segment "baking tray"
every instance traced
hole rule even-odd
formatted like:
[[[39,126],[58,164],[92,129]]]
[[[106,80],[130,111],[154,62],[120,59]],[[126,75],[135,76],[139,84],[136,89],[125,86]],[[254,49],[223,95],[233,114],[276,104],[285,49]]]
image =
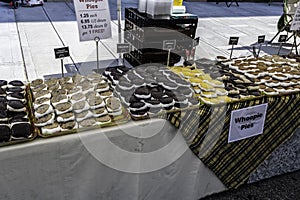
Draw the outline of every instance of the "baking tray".
[[[39,137],[45,138],[49,138],[54,137],[65,135],[72,134],[89,130],[93,130],[102,128],[115,126],[120,124],[124,124],[128,122],[130,119],[130,117],[128,111],[124,108],[122,106],[122,113],[120,116],[112,117],[112,121],[111,122],[100,125],[97,125],[89,127],[80,128],[64,131],[57,132],[52,134],[42,134],[41,129],[35,126],[35,128]]]
[[[32,141],[33,140],[37,137],[37,132],[33,124],[32,117],[32,107],[30,98],[31,94],[29,92],[28,94],[29,88],[28,90],[29,86],[28,84],[25,89],[26,94],[25,97],[26,101],[27,99],[26,107],[28,114],[29,121],[31,126],[31,134],[28,138],[16,139],[12,139],[12,137],[9,141],[5,142],[1,142],[0,144],[0,147],[23,143]]]

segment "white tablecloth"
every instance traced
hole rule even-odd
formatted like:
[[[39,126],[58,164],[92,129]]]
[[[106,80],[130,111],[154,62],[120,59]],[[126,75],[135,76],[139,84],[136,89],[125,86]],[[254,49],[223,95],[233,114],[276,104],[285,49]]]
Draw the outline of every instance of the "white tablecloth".
[[[38,139],[33,142],[0,148],[0,193],[1,199],[25,200],[42,199],[90,200],[95,199],[115,200],[160,199],[190,199],[194,200],[214,192],[222,191],[226,188],[211,171],[188,149],[184,140],[178,130],[164,120],[150,120],[152,121],[132,122],[120,126],[82,132],[75,134],[45,139]]]

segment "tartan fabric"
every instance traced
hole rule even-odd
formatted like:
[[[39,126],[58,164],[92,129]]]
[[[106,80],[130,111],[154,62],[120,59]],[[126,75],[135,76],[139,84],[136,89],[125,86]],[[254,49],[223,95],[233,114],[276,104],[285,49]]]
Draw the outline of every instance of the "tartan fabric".
[[[300,125],[300,120],[299,116],[300,110],[300,93],[287,95],[268,97],[261,97],[257,99],[244,101],[221,105],[211,106],[202,105],[196,110],[191,110],[179,113],[172,113],[167,117],[173,125],[180,129],[190,148],[201,160],[206,166],[210,168],[223,183],[229,188],[236,188],[244,183],[248,178],[257,168],[274,150],[288,139]],[[263,134],[234,142],[228,144],[228,137],[231,114],[232,110],[258,105],[264,103],[268,103],[268,107]]]

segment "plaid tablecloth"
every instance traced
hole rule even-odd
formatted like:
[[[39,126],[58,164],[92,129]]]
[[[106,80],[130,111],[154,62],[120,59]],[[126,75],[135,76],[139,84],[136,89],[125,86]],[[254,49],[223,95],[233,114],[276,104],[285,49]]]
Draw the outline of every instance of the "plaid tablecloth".
[[[228,104],[211,106],[203,105],[198,109],[169,114],[168,118],[172,124],[179,128],[184,136],[190,148],[201,160],[205,165],[211,169],[228,188],[236,188],[244,183],[252,172],[279,146],[287,140],[293,134],[300,124],[300,93],[281,96],[263,97],[257,99],[238,102]],[[232,110],[258,105],[264,103],[268,103],[268,107],[263,134],[234,142],[228,144],[228,137],[231,114]]]

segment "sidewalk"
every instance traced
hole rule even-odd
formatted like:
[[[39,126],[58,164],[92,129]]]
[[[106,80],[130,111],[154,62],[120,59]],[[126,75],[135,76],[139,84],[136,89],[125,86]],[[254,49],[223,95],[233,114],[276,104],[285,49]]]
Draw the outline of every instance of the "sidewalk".
[[[74,8],[72,3],[58,2],[48,2],[42,7],[35,7],[29,8],[21,7],[15,10],[9,8],[7,4],[0,3],[0,12],[1,16],[0,27],[0,40],[1,44],[0,51],[0,68],[2,72],[0,79],[18,79],[25,80],[26,78],[23,66],[26,66],[29,80],[51,74],[57,74],[61,73],[60,66],[60,61],[54,59],[54,48],[65,46],[69,46],[71,57],[65,59],[65,64],[69,64],[92,61],[96,60],[95,44],[93,41],[83,42],[79,42],[78,32]],[[196,59],[201,58],[206,58],[213,59],[218,55],[222,55],[229,56],[231,47],[227,44],[230,36],[236,36],[240,37],[239,42],[233,53],[234,57],[251,54],[251,49],[250,45],[255,44],[259,35],[266,35],[266,40],[271,39],[277,32],[277,22],[282,12],[282,8],[281,3],[272,3],[269,7],[267,3],[245,3],[241,2],[239,8],[234,4],[228,9],[223,1],[217,5],[213,2],[184,2],[187,8],[187,12],[198,15],[199,19],[196,37],[200,36],[200,44],[197,48],[196,53]],[[113,59],[117,58],[116,49],[117,40],[116,2],[110,2],[110,7],[112,19],[112,32],[114,37],[101,41],[99,54],[101,60]],[[264,46],[261,52],[270,54],[277,53],[279,47]],[[136,1],[128,0],[123,5],[122,10],[126,7],[137,7]],[[283,49],[282,53],[290,51],[288,49]]]

